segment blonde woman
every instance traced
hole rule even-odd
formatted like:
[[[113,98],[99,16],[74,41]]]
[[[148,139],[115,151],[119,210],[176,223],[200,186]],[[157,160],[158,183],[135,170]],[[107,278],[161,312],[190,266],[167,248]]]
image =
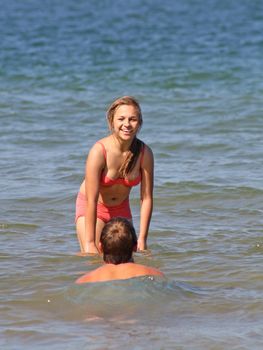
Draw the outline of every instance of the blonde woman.
[[[110,135],[97,141],[90,150],[86,164],[85,179],[81,185],[77,198],[76,205],[76,218],[75,218],[77,234],[82,253],[98,253],[98,246],[102,229],[108,221],[114,217],[123,217],[129,220],[132,220],[131,212],[129,202],[129,195],[132,187],[140,184],[141,209],[140,212],[140,230],[138,240],[138,250],[145,250],[147,247],[147,236],[151,218],[153,203],[153,174],[154,162],[152,152],[150,148],[137,138],[137,134],[142,125],[142,115],[139,103],[133,97],[125,96],[114,101],[109,108],[107,114],[108,123],[111,133]]]

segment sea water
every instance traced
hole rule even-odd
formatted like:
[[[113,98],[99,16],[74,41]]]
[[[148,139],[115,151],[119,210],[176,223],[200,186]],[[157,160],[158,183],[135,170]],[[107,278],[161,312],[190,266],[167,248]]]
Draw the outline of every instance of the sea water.
[[[1,276],[0,287],[0,349],[251,349],[262,349],[263,279],[262,273],[263,259],[263,164],[263,101],[263,1],[195,0],[71,1],[4,0],[1,4],[0,21],[0,241]],[[79,249],[74,226],[74,210],[76,195],[84,174],[85,162],[89,149],[95,141],[108,134],[105,113],[108,106],[115,98],[127,94],[135,96],[141,104],[144,122],[139,137],[152,148],[155,158],[154,210],[148,240],[148,253],[135,253],[136,262],[159,268],[166,274],[164,279],[143,278],[90,285],[75,285],[74,281],[83,273],[99,266],[102,261],[97,257],[84,258],[77,255]],[[130,195],[135,227],[139,228],[139,189],[135,187]]]

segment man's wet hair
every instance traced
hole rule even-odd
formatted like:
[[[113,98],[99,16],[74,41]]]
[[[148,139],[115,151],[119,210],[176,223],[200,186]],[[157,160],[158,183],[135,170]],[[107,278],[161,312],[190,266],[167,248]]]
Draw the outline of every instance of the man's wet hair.
[[[106,263],[116,264],[126,263],[132,260],[132,256],[134,248],[137,244],[137,238],[135,230],[132,223],[128,220],[121,217],[117,217],[110,220],[104,227],[101,233],[100,241],[102,246],[103,254],[103,258]]]

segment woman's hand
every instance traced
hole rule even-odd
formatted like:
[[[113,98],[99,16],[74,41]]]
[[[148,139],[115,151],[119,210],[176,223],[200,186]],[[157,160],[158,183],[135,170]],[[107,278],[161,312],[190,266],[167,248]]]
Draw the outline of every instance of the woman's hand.
[[[147,245],[145,240],[139,237],[137,243],[137,251],[143,251],[147,250]]]

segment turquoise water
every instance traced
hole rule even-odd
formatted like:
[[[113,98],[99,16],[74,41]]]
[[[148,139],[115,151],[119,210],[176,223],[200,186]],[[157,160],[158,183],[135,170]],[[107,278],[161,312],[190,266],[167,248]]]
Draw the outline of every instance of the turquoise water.
[[[263,39],[263,1],[193,1],[141,1],[59,1],[9,0],[2,3],[0,15],[0,189],[0,256],[1,262],[0,315],[1,349],[122,349],[201,349],[262,349],[263,273],[263,187],[262,183],[263,131]],[[79,185],[82,180],[87,152],[94,142],[108,133],[105,117],[106,108],[115,98],[125,94],[135,95],[141,103],[144,121],[140,136],[153,150],[155,157],[155,204],[148,242],[150,253],[135,255],[135,261],[162,269],[166,276],[164,280],[139,279],[88,286],[77,286],[73,283],[79,275],[100,265],[100,259],[77,257],[78,246],[74,225],[74,204]],[[135,227],[139,225],[139,191],[134,189],[131,198]]]

